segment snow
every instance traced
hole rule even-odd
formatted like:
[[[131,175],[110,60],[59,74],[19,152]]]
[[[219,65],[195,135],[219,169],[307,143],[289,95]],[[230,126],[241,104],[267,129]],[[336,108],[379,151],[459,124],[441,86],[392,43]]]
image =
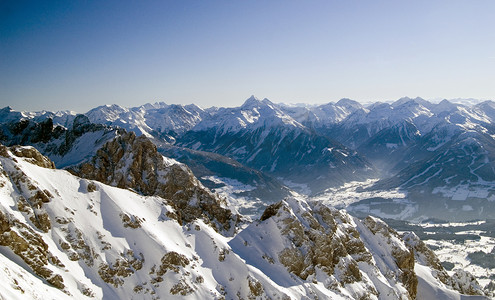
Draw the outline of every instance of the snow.
[[[92,132],[83,133],[83,135],[76,139],[69,152],[63,155],[55,154],[50,155],[49,157],[55,164],[59,168],[63,168],[67,166],[71,166],[76,165],[89,159],[95,155],[97,150],[101,147],[107,142],[112,139],[116,136],[116,131],[111,131],[107,132],[103,130]]]
[[[282,181],[283,181],[284,185],[292,189],[298,193],[305,195],[309,195],[312,193],[311,190],[307,184],[292,182],[292,181],[281,178],[277,178]]]
[[[477,183],[465,184],[460,184],[452,187],[446,186],[439,186],[434,188],[432,192],[434,194],[440,194],[444,197],[446,197],[456,201],[464,201],[469,198],[490,199],[494,198],[495,186],[495,182],[488,182],[482,181]]]
[[[457,270],[464,270],[474,275],[481,286],[485,286],[490,283],[491,279],[489,277],[495,275],[495,270],[474,264],[472,264],[468,257],[468,253],[473,253],[479,251],[490,253],[495,246],[495,238],[491,237],[481,236],[480,239],[470,239],[463,242],[458,242],[446,240],[425,240],[425,243],[433,249],[435,253],[442,262],[448,262],[453,263],[454,266],[452,271],[448,271],[452,275]],[[428,226],[442,226],[446,227],[455,226],[461,226],[466,224],[452,223],[448,223],[446,224],[421,224],[421,227],[428,228]],[[458,234],[479,234],[479,232],[473,232],[468,231],[464,232],[458,232]]]
[[[339,187],[330,188],[319,194],[309,198],[310,201],[316,201],[324,203],[329,206],[340,208],[344,208],[352,204],[365,199],[374,198],[394,199],[401,200],[406,199],[408,193],[397,189],[373,191],[363,191],[363,189],[370,187],[378,181],[377,179],[370,179],[366,181],[357,181],[349,182]]]
[[[54,287],[48,285],[30,271],[28,266],[23,262],[19,260],[15,254],[8,248],[3,246],[0,246],[0,274],[0,295],[0,299],[25,299],[28,297],[31,299],[73,299],[73,298]]]
[[[215,188],[214,187],[214,192],[227,201],[227,207],[235,212],[243,212],[244,216],[250,219],[258,216],[260,212],[254,209],[258,207],[263,207],[264,205],[261,199],[244,196],[239,195],[256,189],[256,187],[246,184],[244,184],[235,179],[215,176],[205,176],[201,179],[208,180],[220,186]]]
[[[435,278],[432,274],[432,270],[422,265],[416,264],[415,269],[418,279],[418,290],[417,299],[426,299],[449,300],[480,299],[488,299],[483,296],[476,296],[462,295],[455,291],[450,290],[438,283]]]
[[[151,138],[153,130],[164,134],[169,131],[174,131],[177,133],[182,133],[189,130],[193,127],[209,114],[196,105],[178,105],[174,104],[168,105],[165,103],[161,102],[152,104],[148,103],[138,107],[127,108],[116,105],[106,105],[95,108],[86,113],[91,122],[96,123],[118,126],[134,132],[139,135],[143,134]]]
[[[228,256],[225,261],[232,267],[228,274],[223,274],[225,268],[218,260],[219,248],[232,249],[228,241],[199,220],[194,224],[180,226],[165,215],[173,209],[163,204],[162,198],[142,197],[132,192],[111,188],[95,182],[98,190],[89,194],[87,187],[92,182],[76,178],[63,171],[42,169],[19,159],[18,167],[35,183],[55,196],[51,202],[45,205],[51,217],[62,216],[73,218],[71,230],[77,228],[84,232],[85,241],[97,250],[99,262],[111,263],[129,248],[148,257],[161,257],[165,251],[177,251],[192,259],[198,257],[195,267],[189,266],[184,269],[194,276],[200,274],[204,279],[204,287],[198,289],[191,298],[208,298],[219,296],[218,285],[228,285],[228,295],[234,295],[243,285],[240,278],[251,276],[262,282],[272,293],[283,292],[296,298],[302,297],[310,290],[321,297],[343,297],[327,291],[322,283],[295,282],[284,270],[261,265],[267,261],[255,256],[255,252],[275,253],[283,245],[273,224],[263,228],[266,238],[274,239],[273,245],[261,241],[239,252]],[[164,103],[147,104],[133,108],[126,108],[115,105],[102,106],[87,113],[92,121],[120,126],[150,137],[153,130],[163,133],[171,129],[180,134],[192,129],[217,128],[221,133],[263,129],[262,137],[269,136],[271,127],[280,126],[303,129],[307,123],[329,126],[335,124],[350,128],[362,124],[371,135],[405,120],[417,126],[419,135],[431,134],[425,149],[436,153],[456,135],[462,133],[462,149],[473,158],[467,169],[479,180],[451,187],[454,176],[444,179],[447,185],[434,187],[433,192],[457,201],[464,201],[470,198],[495,200],[495,183],[482,180],[476,171],[490,163],[486,150],[484,160],[468,153],[468,147],[484,147],[479,135],[495,136],[490,130],[482,127],[484,122],[492,122],[495,118],[489,109],[494,103],[485,103],[470,107],[443,101],[438,104],[428,103],[422,99],[403,98],[391,104],[377,103],[365,108],[348,100],[317,106],[293,106],[275,105],[266,99],[260,100],[252,96],[240,107],[203,110],[196,106],[168,105]],[[70,273],[53,267],[54,272],[62,275],[67,288],[74,298],[83,298],[80,292],[82,283],[93,290],[98,298],[122,297],[133,293],[132,287],[147,276],[144,271],[132,275],[119,292],[102,282],[95,270],[79,262],[70,261],[56,240],[66,240],[65,228],[56,224],[49,233],[40,233],[48,242],[50,251],[60,258]],[[366,191],[361,190],[372,185],[377,181],[371,180],[364,182],[350,182],[338,188],[332,188],[312,198],[299,197],[305,201],[320,202],[330,206],[344,208],[363,199],[382,198],[406,206],[400,213],[393,215],[363,207],[356,207],[385,217],[404,218],[412,216],[417,209],[407,201],[407,192],[397,189]],[[65,294],[45,284],[20,262],[16,262],[7,248],[0,247],[1,275],[6,280],[0,284],[0,296],[6,298],[20,298],[20,291],[12,289],[16,277],[21,286],[40,286],[40,288],[25,288],[26,294],[34,298],[65,298]],[[75,142],[70,152],[63,156],[51,155],[51,159],[60,167],[77,164],[91,157],[102,144],[114,136],[101,132],[85,133]],[[221,185],[216,192],[225,197],[233,211],[251,207],[262,200],[231,196],[254,190],[256,186],[246,185],[233,179],[211,176],[204,178]],[[431,270],[422,265],[416,265],[422,293],[420,298],[437,298],[468,299],[433,282]],[[22,112],[4,111],[1,120],[40,119],[51,117],[63,126],[67,126],[75,113]],[[1,188],[1,208],[29,224],[29,220],[15,209],[15,198],[26,192],[9,183]],[[405,184],[421,177],[421,185],[430,183],[444,171],[441,164],[431,164],[419,174],[415,174]],[[460,255],[454,257],[453,250],[462,251],[453,245],[447,245],[451,250],[438,253],[460,262],[462,267],[478,275],[482,272]],[[385,291],[390,287],[385,276],[375,275],[369,265],[360,264],[368,279]],[[141,228],[133,230],[122,227],[121,212],[143,220]],[[388,249],[361,228],[367,242],[378,254],[386,256]],[[303,183],[296,183],[285,180],[284,184],[310,195],[308,186]],[[389,150],[407,144],[407,136],[400,131],[400,143],[384,143]],[[102,233],[111,245],[111,250],[100,250],[101,242],[96,232]],[[243,234],[259,239],[260,229],[251,228]],[[377,261],[379,267],[391,268],[390,260]],[[461,203],[461,210],[468,212],[478,208]],[[14,164],[3,160],[2,166],[13,172]],[[168,274],[166,280],[176,281],[182,275]],[[279,163],[276,158],[268,167],[273,172]],[[247,161],[255,159],[261,149],[255,149]],[[171,286],[169,282],[158,289],[167,292]],[[175,160],[164,158],[166,165],[177,164]],[[233,150],[240,155],[247,152],[243,147]],[[190,148],[201,149],[201,143],[196,141]],[[482,238],[484,245],[491,245],[492,241]],[[151,262],[146,259],[145,268],[151,268]],[[305,207],[292,208],[294,214]],[[236,277],[235,284],[229,284],[231,277]],[[325,148],[322,152],[332,152],[333,148]],[[349,294],[356,287],[348,286]],[[349,154],[338,150],[344,157]],[[192,229],[197,224],[201,230]]]
[[[262,127],[267,131],[271,128],[279,125],[298,128],[305,128],[302,125],[276,105],[272,103],[267,99],[260,100],[251,95],[242,106],[234,108],[221,108],[213,115],[199,122],[193,129],[195,131],[206,131],[209,129],[216,128],[218,133],[222,135],[228,133],[236,133],[242,130],[255,130]]]

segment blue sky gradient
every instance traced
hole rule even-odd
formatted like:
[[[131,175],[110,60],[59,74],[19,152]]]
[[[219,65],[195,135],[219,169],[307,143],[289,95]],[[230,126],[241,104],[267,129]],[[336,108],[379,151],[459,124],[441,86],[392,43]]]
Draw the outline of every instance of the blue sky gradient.
[[[321,103],[335,101],[345,97],[360,101],[391,100],[405,96],[429,98],[446,98],[469,97],[495,100],[495,0],[468,1],[243,1],[22,1],[0,1],[0,106],[9,105],[18,110],[74,110],[82,113],[95,106],[114,103],[124,106],[136,106],[147,102],[164,101],[168,103],[195,103],[201,106],[238,106],[251,94],[277,102],[298,102]]]

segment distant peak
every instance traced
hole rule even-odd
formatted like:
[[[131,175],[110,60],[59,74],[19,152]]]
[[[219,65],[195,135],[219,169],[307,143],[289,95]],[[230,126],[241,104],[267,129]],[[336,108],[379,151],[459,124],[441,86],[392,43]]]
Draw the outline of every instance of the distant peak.
[[[147,103],[141,106],[142,107],[144,107],[146,109],[157,109],[169,107],[168,106],[165,102],[161,101],[159,102],[151,103]]]
[[[76,130],[77,129],[81,128],[84,126],[91,124],[91,123],[89,119],[86,115],[82,114],[78,114],[75,118],[73,122],[72,128]]]
[[[263,103],[272,105],[273,104],[268,98],[264,98],[261,102]]]
[[[6,111],[10,112],[13,111],[12,107],[11,106],[7,106],[1,109],[0,110],[1,111]]]
[[[120,110],[124,108],[117,104],[107,104],[100,106],[94,109],[98,109],[102,108],[100,109],[113,110]]]
[[[403,97],[392,103],[392,107],[394,107],[394,108],[402,105],[406,103],[413,103],[418,104],[423,106],[428,107],[432,104],[420,97],[413,98],[407,97]]]
[[[362,105],[358,102],[354,100],[352,100],[348,98],[341,98],[336,104],[336,106],[346,106],[357,107],[361,107]]]
[[[251,95],[244,103],[242,106],[243,107],[247,107],[261,104],[262,102],[257,98],[253,95]]]

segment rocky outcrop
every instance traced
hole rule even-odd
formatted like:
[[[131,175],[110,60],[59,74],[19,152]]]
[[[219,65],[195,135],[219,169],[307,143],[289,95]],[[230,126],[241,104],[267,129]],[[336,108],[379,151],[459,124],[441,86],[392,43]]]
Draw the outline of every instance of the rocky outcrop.
[[[279,255],[279,260],[291,272],[303,279],[307,279],[311,275],[315,275],[316,269],[320,269],[330,276],[338,273],[338,281],[343,285],[362,280],[362,276],[356,263],[360,261],[371,261],[371,256],[366,250],[359,238],[359,234],[352,225],[350,217],[336,210],[332,210],[327,207],[319,206],[311,213],[302,213],[301,219],[288,216],[282,219],[281,234],[291,240],[293,247],[286,247]],[[290,212],[288,206],[280,205],[278,217]],[[339,265],[342,259],[346,260],[347,267],[343,270]]]
[[[338,294],[342,293],[354,299],[374,299],[379,296],[381,292],[370,278],[375,277],[381,272],[376,265],[376,259],[372,250],[365,244],[356,224],[356,220],[344,212],[318,204],[309,207],[307,203],[291,199],[287,199],[278,203],[268,206],[260,220],[251,225],[239,234],[231,243],[234,251],[241,252],[241,258],[245,250],[245,255],[263,270],[263,265],[282,265],[291,276],[297,278],[303,282],[323,282],[326,289]],[[399,287],[390,287],[390,292],[400,298],[408,295],[400,280],[394,277],[391,282]],[[263,241],[263,236],[271,237],[277,246],[258,249],[254,245]],[[281,278],[284,276],[276,275]]]
[[[468,272],[463,270],[456,270],[453,276],[449,275],[442,265],[440,261],[433,251],[422,241],[421,241],[417,235],[411,232],[407,232],[403,235],[403,239],[413,252],[416,260],[430,267],[433,271],[432,275],[444,284],[450,287],[454,290],[456,290],[463,294],[474,295],[485,295],[483,289],[477,281],[475,277]]]
[[[55,273],[51,270],[49,265],[53,265],[57,267],[64,267],[60,260],[56,257],[48,250],[48,246],[40,235],[31,228],[27,226],[22,222],[16,219],[14,216],[8,215],[0,211],[0,246],[5,246],[18,256],[31,268],[34,273],[44,279],[50,284],[59,289],[63,290],[65,286],[63,279],[60,275]]]
[[[18,190],[22,192],[22,195],[18,197],[16,202],[18,210],[21,212],[39,229],[47,233],[51,227],[51,221],[43,205],[51,200],[52,196],[50,192],[39,188],[36,182],[32,181],[22,170],[15,166],[13,170],[7,171],[4,170]],[[35,148],[31,147],[17,146],[7,147],[0,144],[0,155],[10,158],[14,161],[17,159],[23,159],[28,162],[42,167],[54,169],[54,163],[37,151]]]
[[[408,235],[401,236],[380,219],[369,217],[363,220],[352,217],[345,212],[324,206],[320,203],[309,203],[293,198],[268,206],[260,220],[250,225],[236,236],[230,243],[233,251],[268,275],[278,283],[296,282],[305,286],[315,282],[322,284],[329,291],[354,299],[415,299],[419,296],[420,276],[424,283],[424,275],[416,272],[416,267],[432,271],[437,281],[431,283],[433,289],[440,289],[447,285],[451,289],[467,294],[476,294],[477,285],[472,278],[465,274],[450,276],[443,270],[437,257],[426,246],[424,250],[420,243],[412,243]],[[421,253],[427,253],[428,258]]]
[[[20,146],[16,145],[11,147],[10,148],[11,152],[16,156],[26,158],[27,161],[33,164],[37,165],[41,167],[55,169],[55,164],[49,159],[33,147],[29,146]]]
[[[240,216],[234,214],[226,208],[224,200],[212,193],[200,183],[186,166],[159,154],[155,145],[145,136],[136,137],[135,133],[125,133],[104,145],[90,161],[68,170],[72,173],[84,178],[91,179],[122,188],[131,189],[143,195],[153,195],[163,197],[175,210],[174,218],[181,223],[188,223],[199,218],[210,224],[218,231],[228,234],[233,234],[236,226],[241,220]]]
[[[63,290],[65,286],[62,277],[50,270],[50,265],[63,268],[64,266],[57,257],[56,257],[48,250],[48,246],[40,234],[13,215],[0,211],[0,245],[8,247],[17,255],[32,269],[34,273],[43,278],[49,283],[59,289]],[[48,232],[52,226],[50,218],[43,204],[50,202],[52,197],[51,192],[39,188],[36,182],[31,179],[19,167],[9,168],[0,163],[0,171],[6,180],[8,177],[21,194],[16,200],[17,210],[21,212],[35,227],[43,232]],[[54,164],[32,147],[28,147],[14,146],[10,148],[0,144],[0,155],[4,157],[9,158],[14,162],[22,159],[30,163],[47,168],[54,168]],[[0,179],[0,187],[4,187],[6,182]]]
[[[49,159],[43,155],[36,149],[30,146],[23,146],[15,145],[11,147],[7,147],[1,144],[0,145],[0,155],[4,157],[18,157],[23,158],[27,161],[33,164],[37,165],[41,167],[55,169],[54,163]]]
[[[366,227],[375,235],[379,235],[384,239],[391,249],[391,254],[400,271],[399,278],[406,288],[412,300],[416,298],[418,281],[414,268],[415,264],[415,259],[413,250],[405,247],[398,233],[393,229],[389,227],[386,223],[379,219],[369,216],[363,222]],[[397,241],[401,241],[401,243],[397,243]]]

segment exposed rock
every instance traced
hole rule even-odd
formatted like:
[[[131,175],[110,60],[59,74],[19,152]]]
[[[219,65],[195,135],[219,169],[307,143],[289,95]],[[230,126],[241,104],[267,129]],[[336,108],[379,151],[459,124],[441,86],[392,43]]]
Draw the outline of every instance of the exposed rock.
[[[456,271],[453,276],[449,276],[449,275],[442,265],[440,261],[433,251],[422,241],[421,241],[417,235],[411,232],[408,232],[403,235],[403,239],[406,243],[414,251],[415,259],[432,268],[434,271],[433,275],[440,281],[453,289],[458,291],[463,294],[474,295],[485,295],[484,291],[475,278],[469,272],[462,270],[454,270]]]
[[[168,270],[174,271],[176,273],[180,272],[179,271],[179,267],[184,267],[190,263],[189,259],[185,256],[176,252],[172,251],[167,253],[162,257],[161,261],[161,265],[160,265],[158,270],[157,271],[157,275],[159,276],[163,276],[167,271]]]
[[[128,214],[120,214],[123,224],[124,227],[129,227],[134,229],[139,228],[141,227],[141,223],[142,221],[139,217],[132,215],[129,216]]]
[[[249,277],[247,279],[249,288],[250,290],[250,299],[251,297],[254,299],[259,296],[261,296],[264,294],[264,290],[262,284],[257,280],[253,278]]]
[[[48,251],[48,246],[44,241],[42,237],[32,229],[12,216],[9,216],[0,211],[0,246],[4,246],[8,247],[26,263],[33,271],[37,275],[47,280],[52,285],[59,289],[64,289],[65,285],[64,285],[62,277],[48,268],[49,263],[54,263],[59,266],[61,265],[60,261]]]
[[[78,115],[74,120],[72,125],[68,129],[58,125],[54,126],[52,119],[48,118],[40,122],[33,120],[21,120],[17,122],[0,124],[0,141],[8,146],[18,145],[29,146],[33,146],[37,149],[44,155],[51,158],[56,163],[58,167],[62,167],[82,161],[92,155],[92,153],[106,141],[123,132],[123,130],[100,124],[91,124],[85,115]],[[92,137],[83,141],[85,147],[78,147],[78,140],[86,134]],[[21,148],[19,155],[31,155],[30,153],[24,154],[25,150]],[[63,157],[73,150],[69,157],[65,158]],[[89,142],[94,143],[93,147],[88,147]],[[49,162],[43,162],[47,167],[49,167]],[[34,160],[38,157],[32,157]]]
[[[410,249],[402,248],[396,241],[402,240],[398,233],[387,225],[386,223],[379,219],[369,216],[363,222],[373,234],[383,236],[392,249],[391,254],[400,270],[399,278],[406,288],[412,300],[416,298],[418,281],[416,274],[414,270],[415,262],[414,252]]]
[[[278,211],[278,210],[282,205],[282,201],[279,202],[271,205],[270,205],[266,208],[261,217],[260,220],[263,221],[275,215]]]
[[[37,228],[47,233],[51,228],[51,221],[43,205],[46,203],[50,202],[53,197],[49,191],[38,188],[38,183],[30,178],[20,169],[17,166],[6,171],[0,166],[2,173],[10,178],[11,181],[22,194],[16,199],[18,210],[22,212]],[[54,167],[53,163],[47,158],[42,155],[35,149],[31,147],[21,147],[19,146],[7,147],[0,145],[1,150],[4,154],[2,156],[11,158],[15,163],[15,157],[22,158],[29,162],[43,167],[52,168]]]
[[[191,286],[187,284],[184,280],[181,280],[170,289],[170,293],[174,295],[181,294],[179,295],[185,296],[193,292],[195,292],[194,291]]]
[[[361,241],[358,231],[354,228],[352,219],[348,215],[322,205],[317,205],[310,210],[294,214],[294,209],[287,202],[283,201],[267,207],[260,221],[266,221],[272,218],[276,222],[281,234],[290,241],[291,245],[278,253],[278,261],[287,268],[289,272],[304,280],[316,275],[317,270],[323,271],[326,275],[339,281],[339,285],[333,287],[329,284],[328,288],[339,290],[340,287],[357,282],[363,282],[363,276],[357,262],[371,262],[372,256]],[[372,294],[378,294],[367,281],[364,285],[370,294],[357,295],[364,298]]]
[[[116,259],[113,263],[101,264],[98,270],[98,273],[102,279],[106,282],[111,284],[116,288],[125,283],[123,279],[121,279],[131,275],[142,268],[144,260],[142,253],[139,258],[135,256],[132,250],[127,250],[126,252],[121,254],[121,258]]]
[[[225,202],[203,186],[186,166],[166,158],[157,152],[156,146],[144,136],[136,137],[135,133],[126,133],[105,144],[90,161],[69,170],[80,177],[95,180],[122,188],[128,188],[144,195],[155,195],[164,198],[175,210],[175,216],[180,223],[188,223],[200,218],[220,232],[233,234],[235,226],[241,221],[241,216],[232,214],[229,209],[224,208]]]
[[[20,157],[27,158],[27,161],[36,165],[47,168],[55,169],[55,165],[51,160],[44,156],[37,150],[33,147],[29,146],[20,146],[16,145],[11,147],[10,148],[10,149],[15,156]]]

